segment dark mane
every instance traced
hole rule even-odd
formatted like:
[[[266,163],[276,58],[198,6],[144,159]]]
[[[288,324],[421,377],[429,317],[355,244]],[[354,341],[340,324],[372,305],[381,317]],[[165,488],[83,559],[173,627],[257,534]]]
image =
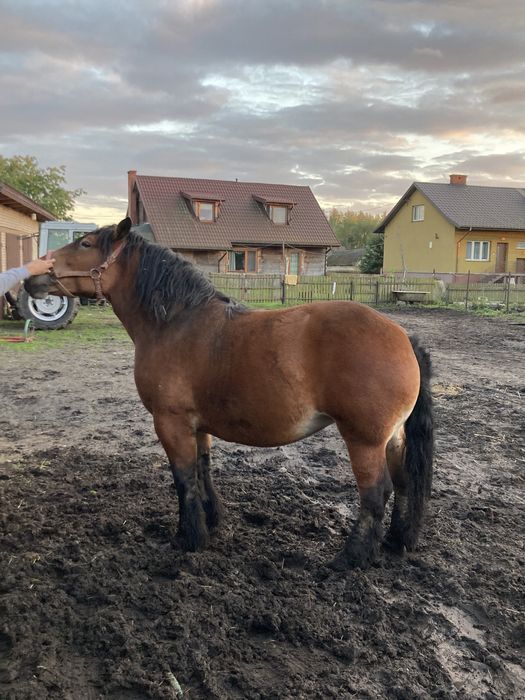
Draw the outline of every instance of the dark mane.
[[[127,236],[123,254],[127,261],[137,251],[139,258],[138,268],[135,283],[135,290],[140,304],[147,314],[158,323],[169,321],[183,309],[191,309],[207,304],[214,299],[224,302],[226,312],[230,317],[236,313],[247,311],[245,306],[216,289],[203,273],[181,255],[144,239],[140,234],[131,231]],[[113,247],[115,226],[108,226],[98,230],[98,245],[104,257],[108,257]]]

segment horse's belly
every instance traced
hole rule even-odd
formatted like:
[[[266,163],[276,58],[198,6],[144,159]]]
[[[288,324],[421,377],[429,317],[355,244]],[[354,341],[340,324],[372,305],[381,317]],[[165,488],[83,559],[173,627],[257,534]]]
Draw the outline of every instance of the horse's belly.
[[[251,446],[262,447],[268,447],[284,445],[300,440],[321,430],[334,422],[330,416],[317,412],[313,413],[298,420],[285,421],[281,420],[270,421],[265,418],[253,423],[245,418],[241,418],[226,422],[221,425],[207,426],[202,429],[216,437],[229,442],[234,442]]]

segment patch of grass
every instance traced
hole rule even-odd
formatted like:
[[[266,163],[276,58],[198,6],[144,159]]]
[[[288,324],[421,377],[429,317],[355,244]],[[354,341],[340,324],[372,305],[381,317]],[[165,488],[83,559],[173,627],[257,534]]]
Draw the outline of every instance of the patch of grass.
[[[123,326],[110,307],[82,306],[73,322],[64,329],[36,331],[32,342],[2,342],[2,338],[24,335],[24,321],[0,321],[0,353],[27,353],[38,352],[44,349],[53,350],[79,344],[113,342],[132,342]]]
[[[505,309],[496,309],[488,307],[478,307],[474,308],[469,308],[469,313],[476,315],[485,317],[502,318],[511,321],[525,321],[525,314],[523,311],[515,310],[511,310],[507,313]]]

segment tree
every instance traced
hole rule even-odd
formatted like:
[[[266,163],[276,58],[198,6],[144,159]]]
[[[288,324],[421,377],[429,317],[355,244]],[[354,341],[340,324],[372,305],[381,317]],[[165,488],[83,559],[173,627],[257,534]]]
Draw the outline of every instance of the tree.
[[[384,243],[384,234],[373,234],[367,244],[365,250],[363,257],[361,259],[359,264],[361,272],[371,274],[375,274],[380,272],[383,265]]]
[[[66,182],[64,165],[45,168],[40,168],[36,158],[31,156],[14,156],[10,158],[6,158],[0,155],[0,180],[20,191],[53,214],[58,219],[71,220],[70,214],[74,207],[75,199],[85,193],[84,189],[68,190],[64,187]]]
[[[360,211],[347,210],[343,211],[333,208],[329,215],[329,221],[332,228],[340,243],[347,248],[361,248],[365,247],[373,232],[383,218],[383,215],[375,215]]]

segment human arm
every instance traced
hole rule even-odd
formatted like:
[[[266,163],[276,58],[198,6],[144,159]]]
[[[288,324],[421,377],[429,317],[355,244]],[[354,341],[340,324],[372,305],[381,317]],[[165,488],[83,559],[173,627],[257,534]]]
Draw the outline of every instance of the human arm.
[[[4,294],[15,285],[30,276],[47,273],[52,267],[54,260],[42,260],[38,259],[32,261],[21,267],[16,268],[12,268],[0,274],[0,295]]]

